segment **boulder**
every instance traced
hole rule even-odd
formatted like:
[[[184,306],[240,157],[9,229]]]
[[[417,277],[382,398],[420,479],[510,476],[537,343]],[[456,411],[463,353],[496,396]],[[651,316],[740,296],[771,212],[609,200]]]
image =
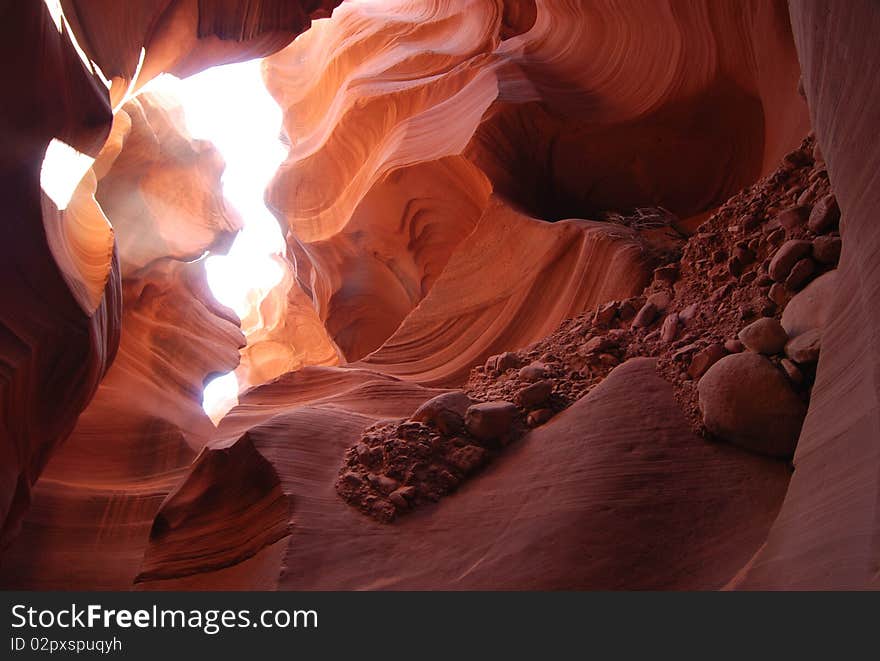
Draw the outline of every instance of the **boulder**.
[[[842,246],[842,239],[838,236],[833,236],[827,235],[818,237],[813,240],[813,246],[812,250],[814,259],[822,264],[827,264],[836,265],[840,257]]]
[[[614,300],[601,305],[597,310],[593,322],[598,325],[606,325],[612,321],[617,314],[617,304]]]
[[[748,450],[773,457],[790,458],[794,453],[807,408],[792,388],[787,378],[769,360],[755,353],[746,352],[725,357],[713,365],[698,383],[699,405],[706,429],[718,438]]]
[[[632,328],[641,328],[650,326],[655,320],[658,314],[658,308],[654,302],[648,301],[641,308],[636,315],[632,323]]]
[[[497,373],[504,373],[506,370],[519,367],[520,363],[519,357],[514,352],[504,352],[504,353],[488,358],[485,366],[486,372]]]
[[[801,226],[806,222],[810,214],[810,208],[806,206],[795,206],[786,209],[779,213],[776,218],[780,225],[785,228],[791,230]]]
[[[808,228],[812,231],[818,234],[825,234],[838,224],[840,217],[840,210],[836,198],[834,194],[828,194],[818,201],[810,214],[808,222]]]
[[[798,291],[806,285],[812,277],[815,271],[815,263],[812,259],[805,257],[796,262],[785,281],[786,288],[792,291]]]
[[[769,316],[759,319],[740,330],[738,337],[745,347],[753,352],[770,355],[782,352],[789,338],[779,321]]]
[[[550,397],[552,393],[553,385],[551,381],[547,380],[542,380],[525,387],[518,391],[515,397],[517,404],[526,410],[530,410],[542,407]]]
[[[784,282],[797,262],[810,253],[812,246],[811,241],[801,240],[791,240],[786,242],[776,251],[771,260],[768,267],[768,272],[771,278],[778,282]]]
[[[545,378],[547,369],[545,364],[541,362],[533,362],[519,370],[519,377],[521,380],[531,382]]]
[[[462,429],[464,415],[473,402],[463,391],[452,391],[437,396],[427,401],[420,406],[411,417],[410,420],[434,426],[444,434],[456,433]]]
[[[781,322],[789,337],[793,338],[808,330],[815,328],[822,330],[830,316],[830,312],[837,290],[837,273],[834,269],[817,278],[789,301],[782,315]]]

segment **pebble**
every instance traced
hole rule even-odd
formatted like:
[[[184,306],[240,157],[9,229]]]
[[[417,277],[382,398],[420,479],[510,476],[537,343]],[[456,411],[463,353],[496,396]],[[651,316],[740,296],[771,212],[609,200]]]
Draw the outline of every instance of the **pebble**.
[[[553,409],[544,408],[538,409],[529,413],[527,419],[527,424],[531,427],[535,427],[543,424],[549,421],[553,417],[554,413]]]
[[[704,375],[708,369],[725,355],[724,346],[720,343],[713,343],[697,353],[693,358],[687,371],[688,375],[693,379],[698,379]]]

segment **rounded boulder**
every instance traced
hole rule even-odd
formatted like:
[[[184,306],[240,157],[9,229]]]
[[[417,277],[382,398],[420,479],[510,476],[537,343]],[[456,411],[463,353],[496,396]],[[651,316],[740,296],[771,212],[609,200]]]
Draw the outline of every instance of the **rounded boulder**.
[[[713,365],[698,383],[699,404],[705,426],[715,436],[732,444],[754,452],[775,457],[788,458],[793,456],[806,412],[806,407],[790,385],[787,378],[767,359],[755,353],[748,352],[726,356]]]

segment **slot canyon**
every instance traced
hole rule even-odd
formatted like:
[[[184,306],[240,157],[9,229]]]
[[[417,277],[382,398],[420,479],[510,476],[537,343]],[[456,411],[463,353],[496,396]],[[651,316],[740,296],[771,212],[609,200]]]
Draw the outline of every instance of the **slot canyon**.
[[[872,303],[880,290],[880,5],[865,0],[9,0],[0,3],[2,44],[0,329],[0,587],[27,590],[765,590],[874,589],[880,559],[880,312]],[[193,130],[193,110],[177,92],[199,76],[248,62],[279,123],[242,112],[221,131],[263,129],[279,158],[235,157]],[[268,178],[256,192],[277,241],[252,266],[235,257],[255,213],[230,198],[231,178],[261,168]],[[235,306],[216,292],[215,277],[240,289]],[[228,80],[225,98],[258,96]],[[205,390],[227,388],[212,405]]]

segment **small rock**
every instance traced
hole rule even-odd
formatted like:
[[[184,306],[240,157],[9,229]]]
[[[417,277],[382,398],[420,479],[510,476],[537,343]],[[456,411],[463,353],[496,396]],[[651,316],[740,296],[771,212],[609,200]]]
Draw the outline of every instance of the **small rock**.
[[[761,223],[761,219],[754,215],[745,215],[740,217],[738,222],[743,232],[749,233],[758,228]]]
[[[594,317],[593,323],[599,325],[606,325],[613,320],[617,313],[617,303],[613,301],[604,304],[599,307]]]
[[[690,325],[696,317],[698,312],[698,304],[694,303],[686,307],[678,313],[679,321],[686,326]]]
[[[485,441],[506,438],[510,433],[518,409],[513,403],[505,401],[493,401],[473,405],[466,411],[465,424],[469,433],[476,438]]]
[[[502,354],[490,357],[485,364],[485,370],[490,373],[499,374],[504,373],[506,370],[519,367],[520,363],[518,356],[512,352],[504,352]]]
[[[811,157],[803,151],[799,149],[796,149],[785,155],[783,159],[785,163],[795,168],[802,167],[810,164]],[[801,89],[803,89],[799,83],[799,93]]]
[[[771,317],[763,317],[745,327],[738,333],[738,337],[745,347],[754,352],[769,355],[781,352],[788,341],[788,336],[779,321]]]
[[[834,194],[828,194],[819,200],[813,208],[808,221],[808,228],[812,231],[818,234],[824,234],[830,231],[833,227],[837,225],[840,219],[840,210]]]
[[[735,445],[766,455],[787,458],[793,455],[806,412],[806,407],[791,387],[787,379],[769,360],[755,353],[746,352],[722,358],[708,370],[698,384],[699,405],[706,428],[714,435]]]
[[[836,265],[840,257],[842,245],[842,241],[840,237],[827,235],[818,237],[813,240],[813,257],[819,262],[823,264],[831,264]]]
[[[785,353],[787,357],[796,363],[801,364],[809,364],[817,362],[820,354],[822,332],[817,329],[811,329],[799,335],[788,342],[785,347]]]
[[[680,324],[678,314],[674,313],[666,316],[663,323],[660,333],[660,338],[663,342],[668,343],[674,341],[678,334]]]
[[[804,240],[790,240],[783,244],[776,252],[771,260],[767,271],[772,279],[778,282],[784,282],[790,273],[795,264],[802,258],[809,254],[812,247],[811,242]]]
[[[582,348],[584,354],[598,353],[615,347],[616,343],[607,336],[597,336],[590,339]]]
[[[812,202],[815,196],[815,186],[811,186],[802,191],[802,192],[797,199],[796,204],[799,206],[803,206],[807,205]]]
[[[691,343],[680,347],[672,354],[672,359],[677,360],[688,355],[695,353],[699,349],[699,345],[695,343]]]
[[[730,275],[736,278],[743,274],[743,264],[735,257],[729,260],[727,264],[727,270]]]
[[[403,486],[390,493],[388,499],[399,509],[404,509],[408,508],[410,504],[409,502],[415,495],[416,489],[412,486]]]
[[[395,490],[399,485],[398,481],[385,475],[379,475],[371,474],[367,476],[367,480],[377,489],[383,493],[388,494]]]
[[[624,322],[628,321],[634,317],[636,313],[635,307],[629,301],[625,301],[620,304],[618,311],[618,317]]]
[[[703,376],[710,367],[726,355],[722,343],[715,343],[708,346],[694,356],[687,371],[688,375],[693,379],[698,379]]]
[[[815,271],[815,263],[809,258],[804,257],[796,262],[785,281],[785,286],[792,291],[798,291],[806,285],[812,277]]]
[[[747,265],[752,264],[755,260],[755,253],[747,246],[737,246],[734,251],[734,257],[743,265]]]
[[[804,224],[807,220],[810,214],[810,208],[805,206],[795,206],[781,211],[776,217],[781,226],[788,230],[792,230]]]
[[[541,407],[548,400],[552,393],[553,385],[551,381],[547,380],[541,380],[517,391],[515,398],[518,405],[527,410],[535,409]]]
[[[659,312],[665,311],[672,301],[672,295],[667,291],[660,291],[652,294],[647,298],[647,303],[653,304]]]
[[[742,352],[745,348],[743,344],[740,340],[736,339],[728,339],[724,344],[724,348],[727,353],[733,354]]]
[[[659,283],[671,286],[677,279],[679,274],[678,267],[672,264],[655,269],[653,273],[653,281]]]
[[[785,238],[786,234],[785,229],[780,227],[768,233],[767,240],[770,244],[779,244],[783,242]]]
[[[774,283],[770,288],[768,295],[769,299],[779,306],[784,306],[787,302],[789,298],[789,293],[785,286],[781,283]]]
[[[655,320],[658,314],[658,309],[654,303],[650,302],[646,302],[638,312],[635,317],[632,323],[632,328],[641,328],[650,326]]]
[[[800,370],[791,360],[784,358],[780,363],[788,378],[796,385],[802,385],[804,381],[803,373]]]
[[[527,419],[527,424],[531,427],[539,426],[547,422],[553,417],[554,413],[553,409],[544,408],[542,409],[538,409],[529,413]]]
[[[530,382],[537,381],[544,378],[546,375],[547,370],[546,365],[540,362],[533,362],[519,370],[519,378],[524,381]]]

